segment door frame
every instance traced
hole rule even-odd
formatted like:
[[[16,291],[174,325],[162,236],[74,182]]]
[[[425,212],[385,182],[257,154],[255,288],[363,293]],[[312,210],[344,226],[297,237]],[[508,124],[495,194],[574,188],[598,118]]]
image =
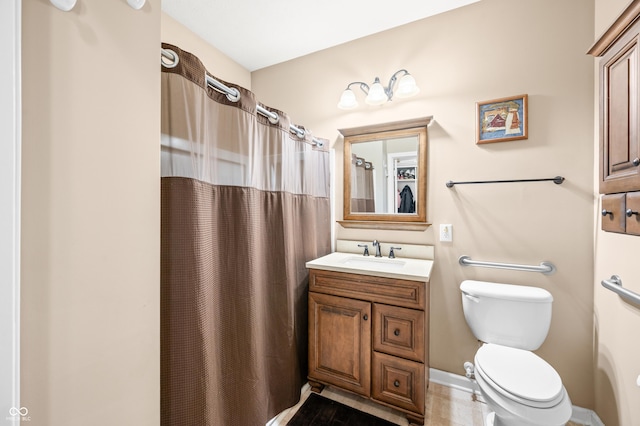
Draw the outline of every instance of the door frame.
[[[21,415],[26,414],[20,404],[20,256],[21,150],[21,0],[5,0],[0,3],[0,39],[7,40],[4,60],[9,62],[0,69],[0,126],[2,137],[0,145],[0,236],[0,313],[0,377],[4,378],[0,382],[0,423],[19,424]]]

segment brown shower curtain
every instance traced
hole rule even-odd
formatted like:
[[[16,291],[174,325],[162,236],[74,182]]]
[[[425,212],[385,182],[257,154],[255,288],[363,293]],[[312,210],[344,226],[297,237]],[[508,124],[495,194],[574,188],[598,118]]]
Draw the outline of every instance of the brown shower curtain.
[[[196,57],[171,45],[163,44],[163,48],[176,52],[180,61],[175,68],[162,67],[161,332],[161,417],[163,426],[259,426],[298,401],[306,372],[307,325],[306,298],[308,278],[305,262],[330,252],[329,152],[291,135],[287,114],[271,109],[281,117],[276,125],[256,112],[256,101],[252,93],[239,87],[241,98],[236,103],[206,84],[204,67]]]

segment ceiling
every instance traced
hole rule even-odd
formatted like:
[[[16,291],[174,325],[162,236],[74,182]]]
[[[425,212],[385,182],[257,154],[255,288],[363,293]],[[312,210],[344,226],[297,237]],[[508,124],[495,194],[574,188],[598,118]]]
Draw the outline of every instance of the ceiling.
[[[162,0],[162,10],[248,70],[253,71],[392,28],[473,3],[480,0],[320,0]]]

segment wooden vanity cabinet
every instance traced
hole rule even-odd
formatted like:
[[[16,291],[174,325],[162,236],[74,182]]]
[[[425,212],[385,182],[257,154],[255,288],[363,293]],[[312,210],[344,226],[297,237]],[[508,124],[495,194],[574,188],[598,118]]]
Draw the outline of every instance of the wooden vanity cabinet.
[[[423,282],[311,269],[309,288],[309,370],[308,379],[313,391],[320,392],[326,384],[349,391],[404,412],[412,425],[424,425],[426,389],[428,385],[428,282]]]

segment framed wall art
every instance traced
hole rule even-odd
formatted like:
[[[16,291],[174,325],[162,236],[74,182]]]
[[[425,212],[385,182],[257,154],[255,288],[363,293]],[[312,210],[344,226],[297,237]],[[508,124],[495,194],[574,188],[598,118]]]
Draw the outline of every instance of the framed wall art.
[[[476,144],[482,144],[527,139],[528,135],[528,106],[527,108],[528,94],[515,96],[480,102],[476,102]]]

